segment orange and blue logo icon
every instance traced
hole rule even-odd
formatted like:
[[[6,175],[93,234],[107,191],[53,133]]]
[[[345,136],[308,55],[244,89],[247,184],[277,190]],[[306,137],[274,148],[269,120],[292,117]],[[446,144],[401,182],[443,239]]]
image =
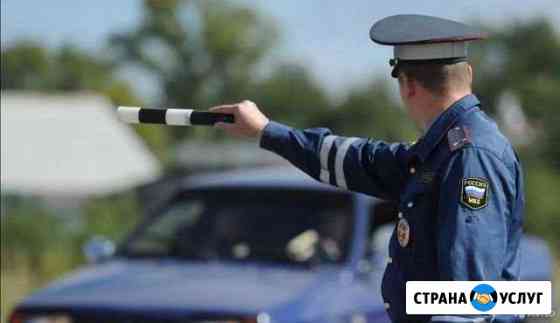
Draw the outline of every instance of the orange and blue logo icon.
[[[470,294],[470,301],[473,307],[481,312],[485,312],[491,310],[496,304],[498,297],[496,290],[491,286],[487,284],[479,284],[473,288]]]

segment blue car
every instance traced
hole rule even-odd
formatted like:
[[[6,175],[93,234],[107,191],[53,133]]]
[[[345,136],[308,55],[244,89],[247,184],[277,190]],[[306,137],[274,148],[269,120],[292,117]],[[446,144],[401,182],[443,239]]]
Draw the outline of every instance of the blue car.
[[[235,323],[389,322],[380,293],[380,282],[387,260],[387,243],[394,226],[396,210],[392,204],[360,194],[344,191],[316,182],[293,168],[275,168],[190,177],[168,185],[163,197],[139,226],[115,250],[109,241],[97,239],[88,245],[86,254],[93,264],[31,295],[18,305],[11,317],[11,323],[130,322],[162,322]],[[527,271],[522,279],[551,280],[551,257],[543,242],[535,238],[527,238],[523,244]]]

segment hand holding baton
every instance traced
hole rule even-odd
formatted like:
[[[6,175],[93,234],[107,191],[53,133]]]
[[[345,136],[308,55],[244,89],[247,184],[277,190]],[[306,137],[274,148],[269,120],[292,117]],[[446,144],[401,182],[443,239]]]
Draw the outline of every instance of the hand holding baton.
[[[119,117],[123,122],[130,123],[143,123],[169,125],[184,126],[199,125],[214,126],[222,130],[231,135],[236,136],[259,138],[267,124],[269,123],[269,119],[262,113],[254,102],[245,100],[239,103],[223,105],[210,108],[207,112],[198,111],[186,109],[148,109],[137,107],[119,107],[117,111]]]
[[[120,120],[127,123],[138,123],[157,124],[179,126],[192,126],[199,125],[212,126],[216,123],[234,123],[234,116],[231,114],[211,112],[205,112],[188,109],[152,109],[136,107],[129,107],[119,106],[117,112]]]

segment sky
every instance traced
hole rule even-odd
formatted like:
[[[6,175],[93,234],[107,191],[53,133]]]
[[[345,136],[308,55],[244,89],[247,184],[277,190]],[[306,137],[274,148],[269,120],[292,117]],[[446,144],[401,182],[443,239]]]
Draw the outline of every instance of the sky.
[[[474,0],[458,1],[426,0],[419,2],[405,1],[347,0],[285,0],[281,1],[261,0],[230,0],[237,3],[255,8],[268,18],[276,22],[280,32],[279,42],[267,59],[270,63],[295,62],[307,66],[316,80],[333,92],[339,92],[376,77],[389,75],[390,69],[387,62],[392,53],[392,48],[373,44],[369,39],[369,29],[373,22],[389,15],[411,13],[432,15],[466,22],[479,21],[498,27],[540,16],[547,17],[560,31],[560,6],[556,0],[534,0],[523,2],[516,0]],[[25,0],[1,0],[1,45],[5,47],[20,39],[36,40],[48,46],[56,47],[66,43],[76,44],[81,47],[100,52],[105,45],[108,34],[133,28],[138,22],[141,15],[141,1],[129,0],[57,0],[53,1]]]

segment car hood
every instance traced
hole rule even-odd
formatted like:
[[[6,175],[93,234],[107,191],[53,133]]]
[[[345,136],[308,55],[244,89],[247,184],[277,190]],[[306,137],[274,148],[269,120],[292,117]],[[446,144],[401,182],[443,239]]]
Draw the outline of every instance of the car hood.
[[[81,309],[87,310],[119,312],[150,313],[158,312],[165,313],[208,313],[255,314],[263,311],[276,312],[287,306],[291,306],[294,314],[295,306],[300,306],[310,299],[316,299],[315,294],[328,298],[330,294],[340,300],[346,289],[356,289],[357,285],[351,282],[347,272],[340,268],[330,267],[326,269],[311,270],[243,264],[205,263],[197,263],[166,260],[115,260],[102,264],[84,269],[41,290],[24,300],[19,308],[25,310],[68,310],[74,312]],[[376,290],[370,290],[361,298],[375,299]],[[355,306],[358,302],[348,299],[348,305]],[[310,307],[306,307],[306,313],[311,314]],[[317,311],[325,310],[317,307]],[[348,291],[353,295],[357,293]]]

